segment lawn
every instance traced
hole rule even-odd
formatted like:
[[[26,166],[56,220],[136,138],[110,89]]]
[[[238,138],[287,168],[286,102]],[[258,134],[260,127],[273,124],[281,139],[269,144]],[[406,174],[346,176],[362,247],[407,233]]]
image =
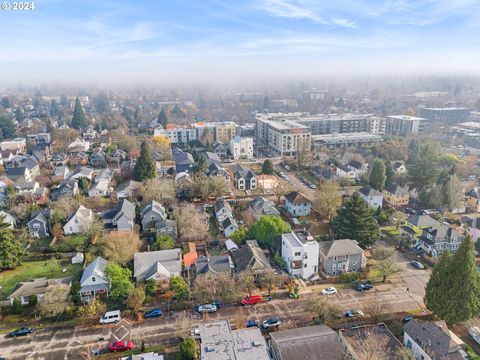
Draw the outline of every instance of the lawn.
[[[78,235],[67,236],[60,242],[63,242],[75,247],[76,249],[83,248],[85,243],[86,237],[85,235],[82,234]]]
[[[9,295],[17,283],[43,277],[50,278],[57,278],[76,275],[75,274],[82,270],[82,265],[78,264],[72,265],[69,261],[61,262],[57,260],[47,260],[45,261],[39,261],[25,262],[20,266],[13,270],[8,270],[0,272],[0,297],[5,297]],[[66,272],[61,271],[65,268]]]

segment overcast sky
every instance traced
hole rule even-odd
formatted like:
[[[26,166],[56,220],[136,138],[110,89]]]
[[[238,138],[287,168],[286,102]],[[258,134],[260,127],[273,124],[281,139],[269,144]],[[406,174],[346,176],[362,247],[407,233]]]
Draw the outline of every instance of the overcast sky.
[[[192,81],[232,81],[260,78],[291,78],[295,76],[309,76],[357,74],[450,73],[480,73],[480,1],[476,0],[321,0],[229,0],[167,0],[147,1],[71,0],[67,1],[35,0],[35,11],[0,11],[0,32],[2,36],[0,55],[0,81],[13,82],[85,81],[126,83]]]

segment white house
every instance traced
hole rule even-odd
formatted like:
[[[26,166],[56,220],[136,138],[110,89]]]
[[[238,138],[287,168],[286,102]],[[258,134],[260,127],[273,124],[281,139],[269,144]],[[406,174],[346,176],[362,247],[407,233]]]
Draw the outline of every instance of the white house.
[[[310,215],[311,209],[311,201],[302,194],[296,191],[293,191],[285,195],[285,208],[289,213],[293,217],[306,216]]]
[[[73,216],[66,223],[63,228],[65,235],[82,234],[93,222],[94,216],[92,210],[88,209],[81,205],[80,206]]]
[[[110,288],[109,280],[105,273],[105,269],[108,263],[104,258],[100,257],[96,257],[85,269],[80,280],[80,294],[81,298],[84,303],[88,303],[95,299],[99,295],[107,295]]]
[[[234,159],[253,159],[253,139],[248,137],[243,137],[237,136],[230,141],[230,151]]]
[[[383,197],[382,193],[374,189],[367,186],[360,189],[359,192],[360,197],[369,205],[367,206],[377,209],[382,207],[383,205]]]
[[[350,168],[344,165],[341,165],[341,164],[336,167],[336,175],[340,178],[348,179],[350,180],[354,180],[356,176],[355,172]]]
[[[314,240],[314,238],[307,233],[301,232],[293,232],[282,235],[282,249],[281,254],[287,265],[286,271],[292,276],[299,275],[304,279],[308,279],[317,274],[318,273],[319,259],[319,246],[318,242]]]

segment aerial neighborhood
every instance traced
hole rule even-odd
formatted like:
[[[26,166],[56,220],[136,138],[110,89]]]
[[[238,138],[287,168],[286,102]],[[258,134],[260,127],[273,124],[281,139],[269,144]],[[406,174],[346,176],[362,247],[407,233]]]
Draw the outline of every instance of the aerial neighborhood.
[[[230,99],[235,115],[217,111],[212,100],[202,103],[210,112],[200,111],[197,97],[149,94],[137,98],[99,91],[88,95],[2,96],[0,105],[1,152],[0,193],[0,332],[17,339],[0,340],[0,355],[16,359],[13,349],[38,340],[40,359],[49,352],[45,339],[55,336],[59,325],[68,337],[80,334],[75,343],[58,344],[58,358],[75,359],[83,353],[111,358],[123,350],[125,359],[308,359],[476,359],[480,344],[480,325],[474,321],[480,314],[480,242],[479,142],[479,113],[458,107],[436,108],[450,93],[425,99],[414,94],[388,110],[388,116],[350,92],[310,90],[292,94],[296,106],[288,107],[272,93],[241,93]]]

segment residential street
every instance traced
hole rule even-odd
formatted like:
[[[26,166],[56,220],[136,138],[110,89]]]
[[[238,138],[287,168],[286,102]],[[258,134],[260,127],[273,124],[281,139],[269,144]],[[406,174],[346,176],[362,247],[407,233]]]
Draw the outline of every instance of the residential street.
[[[307,322],[311,315],[304,311],[306,300],[311,297],[321,296],[319,291],[326,286],[301,287],[302,298],[298,300],[286,299],[281,299],[250,307],[226,306],[220,309],[217,313],[206,315],[204,319],[194,316],[188,311],[180,312],[158,319],[154,319],[131,325],[126,320],[114,326],[95,326],[88,328],[81,326],[74,328],[41,330],[25,338],[8,339],[3,337],[0,340],[0,355],[10,359],[81,359],[80,352],[86,348],[94,349],[107,346],[110,340],[121,340],[129,338],[139,346],[142,340],[147,344],[164,343],[179,336],[182,330],[189,331],[202,322],[212,320],[228,319],[234,322],[236,318],[246,319],[255,317],[260,321],[272,316],[277,316],[284,322],[289,319],[297,321],[301,324]],[[407,311],[419,311],[423,304],[424,288],[428,278],[428,271],[415,269],[408,264],[408,260],[398,253],[395,259],[402,271],[397,277],[392,278],[392,284],[378,285],[373,289],[364,293],[360,293],[352,289],[339,289],[338,294],[328,298],[343,310],[354,309],[364,309],[372,302],[384,302],[386,306],[384,312],[393,313]],[[103,341],[97,341],[103,337]]]

